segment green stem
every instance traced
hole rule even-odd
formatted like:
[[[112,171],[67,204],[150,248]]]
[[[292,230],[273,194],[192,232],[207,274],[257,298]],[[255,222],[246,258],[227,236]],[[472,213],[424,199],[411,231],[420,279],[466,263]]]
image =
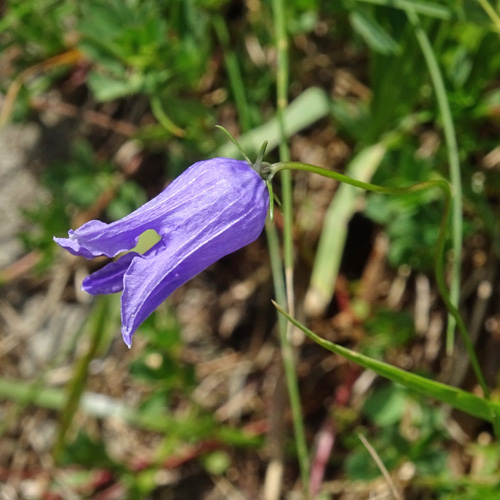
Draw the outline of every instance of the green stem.
[[[96,355],[103,342],[107,338],[103,334],[103,328],[109,314],[109,302],[108,297],[102,297],[96,304],[96,312],[94,324],[92,326],[91,336],[89,340],[89,344],[85,353],[78,361],[75,367],[73,377],[68,386],[67,398],[60,414],[60,423],[55,443],[52,454],[56,461],[60,458],[65,446],[65,441],[67,433],[74,420],[75,414],[80,404],[85,387],[88,375],[89,365]]]
[[[238,113],[239,121],[243,132],[248,132],[251,128],[250,111],[246,97],[244,80],[243,79],[235,52],[230,47],[230,39],[225,20],[219,14],[213,18],[214,27],[224,51],[224,56],[226,68],[229,78],[231,88]]]
[[[266,225],[266,230],[275,294],[278,303],[285,307],[288,303],[289,309],[293,310],[293,268],[292,227],[292,193],[290,172],[285,172],[282,178],[283,200],[285,263],[286,284],[283,275],[283,265],[278,234],[276,227],[272,222],[272,206],[270,213],[271,219]],[[305,491],[308,485],[308,457],[301,409],[300,396],[295,368],[295,356],[289,341],[290,336],[288,331],[292,326],[282,315],[278,316],[281,352],[293,420],[296,446],[301,471],[301,475]],[[280,156],[282,160],[289,160],[289,155],[284,126],[284,112],[287,106],[288,66],[286,28],[284,18],[284,4],[278,0],[273,5],[276,21],[276,36],[278,51],[277,112],[280,131]],[[226,26],[222,18],[216,17],[214,21],[214,26],[225,52],[225,63],[238,112],[240,124],[243,131],[247,132],[251,127],[249,110],[240,69],[237,59],[229,46],[229,38]],[[240,149],[234,140],[230,137],[236,147]],[[243,156],[250,162],[242,151]]]
[[[280,252],[280,247],[278,233],[275,224],[268,220],[266,223],[266,234],[268,243],[268,247],[270,256],[271,270],[273,278],[274,291],[277,302],[282,305],[286,304],[286,287],[282,271],[283,267]],[[286,323],[282,318],[282,316],[277,316],[280,323],[280,332],[286,332]]]
[[[308,497],[309,479],[309,460],[298,385],[295,363],[295,354],[290,340],[294,325],[288,322],[284,325],[280,321],[280,332],[281,348],[294,427],[294,434],[301,475],[304,497]],[[281,161],[289,161],[290,153],[285,131],[284,113],[288,103],[288,88],[289,70],[288,47],[284,0],[272,0],[272,5],[275,29],[275,40],[277,51],[277,116],[280,132],[280,140],[279,151]],[[294,268],[292,226],[292,188],[291,173],[286,171],[281,174],[282,198],[282,210],[284,221],[283,241],[284,249],[284,260],[286,291],[286,305],[289,313],[294,315],[294,291],[293,280]]]
[[[290,153],[286,136],[284,120],[284,112],[288,104],[288,80],[289,76],[288,43],[285,19],[284,0],[273,0],[272,4],[274,13],[276,32],[277,60],[277,116],[280,132],[280,136],[279,153],[281,161],[290,161]],[[282,208],[284,220],[284,253],[285,271],[287,279],[287,285],[288,307],[293,307],[293,301],[290,303],[291,296],[293,298],[293,253],[292,226],[292,185],[290,172],[286,171],[281,174],[282,188]]]
[[[321,175],[369,191],[390,195],[402,195],[433,188],[440,189],[445,199],[445,205],[441,221],[437,245],[435,264],[436,281],[442,298],[449,312],[456,322],[469,356],[471,364],[485,397],[490,399],[490,392],[483,374],[471,339],[464,322],[458,310],[452,301],[446,285],[444,269],[444,259],[446,236],[446,230],[452,202],[452,196],[449,184],[443,180],[432,180],[405,187],[385,187],[353,179],[343,174],[312,165],[296,162],[282,162],[271,165],[266,164],[263,166],[270,169],[268,180],[270,181],[275,174],[284,170],[298,170]]]
[[[459,159],[459,153],[454,125],[443,77],[430,42],[425,32],[422,28],[419,17],[413,9],[407,9],[407,15],[415,31],[415,35],[423,53],[433,85],[443,124],[443,129],[447,147],[450,176],[453,191],[452,216],[452,236],[453,258],[450,283],[450,300],[457,308],[459,302],[462,253],[462,192]],[[453,349],[455,324],[453,314],[448,321],[446,340],[446,350],[450,354]]]
[[[496,12],[495,10],[487,0],[477,0],[487,14],[493,22],[497,31],[500,33],[500,17]]]

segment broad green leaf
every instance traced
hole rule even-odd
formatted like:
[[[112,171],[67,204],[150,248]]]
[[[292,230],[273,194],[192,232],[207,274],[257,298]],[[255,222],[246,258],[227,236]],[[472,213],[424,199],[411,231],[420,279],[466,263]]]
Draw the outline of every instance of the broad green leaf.
[[[277,304],[273,302],[278,311],[283,315],[294,325],[302,331],[312,340],[322,347],[351,361],[367,369],[372,370],[382,377],[404,386],[421,394],[435,399],[456,409],[487,421],[493,421],[495,412],[500,412],[500,404],[491,402],[460,389],[443,384],[403,370],[383,362],[371,358],[321,338],[288,314]]]
[[[290,137],[296,133],[312,124],[330,113],[330,102],[328,96],[322,89],[315,87],[311,87],[298,96],[285,110],[284,115],[285,131],[286,137]],[[275,117],[263,125],[245,134],[238,138],[238,142],[242,148],[249,156],[253,153],[258,152],[264,141],[268,141],[268,151],[274,149],[279,143],[281,135],[278,119]],[[215,156],[228,157],[233,157],[241,155],[238,150],[230,141],[216,151]]]

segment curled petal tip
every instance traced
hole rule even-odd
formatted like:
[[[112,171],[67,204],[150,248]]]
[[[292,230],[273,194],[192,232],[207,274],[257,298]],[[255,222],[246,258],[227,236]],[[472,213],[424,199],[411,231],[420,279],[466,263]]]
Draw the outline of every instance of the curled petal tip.
[[[80,245],[78,241],[75,240],[70,231],[70,237],[68,238],[53,237],[54,242],[55,242],[61,247],[66,250],[73,255],[78,256],[85,257],[83,258],[91,259],[97,256]]]
[[[131,349],[132,343],[132,335],[131,335],[124,331],[124,328],[122,328],[122,335],[124,342],[127,346],[130,350]]]

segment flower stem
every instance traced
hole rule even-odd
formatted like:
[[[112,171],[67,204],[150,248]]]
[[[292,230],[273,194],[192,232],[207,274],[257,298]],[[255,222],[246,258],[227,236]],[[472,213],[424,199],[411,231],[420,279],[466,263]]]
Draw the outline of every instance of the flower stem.
[[[321,175],[338,181],[347,183],[353,186],[370,191],[390,195],[402,195],[433,188],[438,188],[443,193],[445,204],[441,221],[437,244],[435,263],[435,272],[437,284],[439,291],[448,311],[455,320],[469,356],[471,364],[486,399],[490,399],[490,392],[484,377],[469,334],[457,308],[452,301],[446,285],[444,269],[444,254],[446,238],[446,232],[452,200],[452,196],[449,184],[444,180],[432,180],[405,187],[385,187],[353,179],[343,174],[312,165],[298,162],[281,162],[272,165],[269,180],[277,173],[283,170],[299,170]]]
[[[301,475],[304,497],[308,497],[309,479],[309,461],[295,363],[295,354],[290,341],[293,327],[288,321],[284,326],[280,321],[280,331],[281,349],[294,427],[294,434]],[[279,153],[281,161],[287,162],[291,158],[285,132],[284,113],[288,103],[288,88],[289,70],[288,47],[284,0],[273,0],[272,5],[275,29],[275,40],[277,51],[277,115],[280,131],[280,138]],[[285,171],[281,173],[282,196],[282,210],[284,221],[284,231],[283,235],[286,294],[286,306],[289,313],[294,316],[294,288],[293,284],[294,266],[292,230],[292,189],[291,172]]]
[[[284,226],[285,274],[283,269],[278,232],[272,221],[272,205],[270,210],[271,220],[266,223],[266,232],[276,299],[282,307],[286,307],[293,312],[293,257],[292,234],[292,192],[290,171],[282,174],[282,187]],[[295,357],[289,341],[289,331],[293,326],[280,314],[278,320],[282,358],[293,420],[296,445],[304,491],[308,486],[308,458],[297,377],[295,369]],[[284,112],[287,105],[288,83],[288,59],[286,29],[284,13],[284,4],[282,0],[274,0],[273,5],[276,30],[276,43],[279,55],[277,77],[277,112],[280,131],[280,158],[284,161],[289,160],[290,156],[284,128]],[[214,23],[219,39],[225,50],[225,62],[238,111],[240,124],[243,131],[247,133],[251,126],[249,110],[238,60],[229,48],[228,34],[222,18],[215,18]],[[243,156],[251,163],[243,152]]]
[[[284,0],[273,0],[272,4],[274,13],[276,34],[277,58],[277,115],[280,132],[279,156],[281,161],[285,162],[290,160],[290,153],[286,137],[284,119],[284,112],[288,103],[288,79],[289,75],[288,44],[286,29],[284,6]],[[288,309],[293,308],[293,277],[293,252],[292,229],[292,191],[291,174],[287,170],[281,173],[282,189],[282,208],[284,220],[284,254],[285,272],[287,279],[287,291]]]
[[[273,278],[274,292],[278,304],[286,305],[286,287],[282,270],[282,261],[280,251],[280,246],[278,232],[275,224],[268,220],[266,223],[266,233],[270,258],[271,270]],[[286,322],[282,320],[282,316],[278,316],[280,332],[286,330]]]

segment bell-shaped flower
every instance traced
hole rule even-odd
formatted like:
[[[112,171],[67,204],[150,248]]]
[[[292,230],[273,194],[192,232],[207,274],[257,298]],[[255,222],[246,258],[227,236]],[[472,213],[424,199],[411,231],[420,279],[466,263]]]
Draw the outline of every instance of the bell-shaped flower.
[[[269,195],[264,180],[247,162],[224,158],[216,158],[195,163],[172,182],[157,196],[121,220],[107,224],[97,220],[89,221],[75,231],[69,230],[69,238],[53,238],[57,243],[71,253],[88,259],[99,256],[114,257],[123,252],[129,252],[84,279],[81,289],[93,295],[113,293],[123,291],[121,302],[122,333],[125,343],[130,347],[134,333],[142,322],[176,289],[222,257],[239,249],[255,240],[263,230],[269,203]],[[153,247],[143,254],[132,251],[142,233],[151,229],[155,230],[161,238]]]

